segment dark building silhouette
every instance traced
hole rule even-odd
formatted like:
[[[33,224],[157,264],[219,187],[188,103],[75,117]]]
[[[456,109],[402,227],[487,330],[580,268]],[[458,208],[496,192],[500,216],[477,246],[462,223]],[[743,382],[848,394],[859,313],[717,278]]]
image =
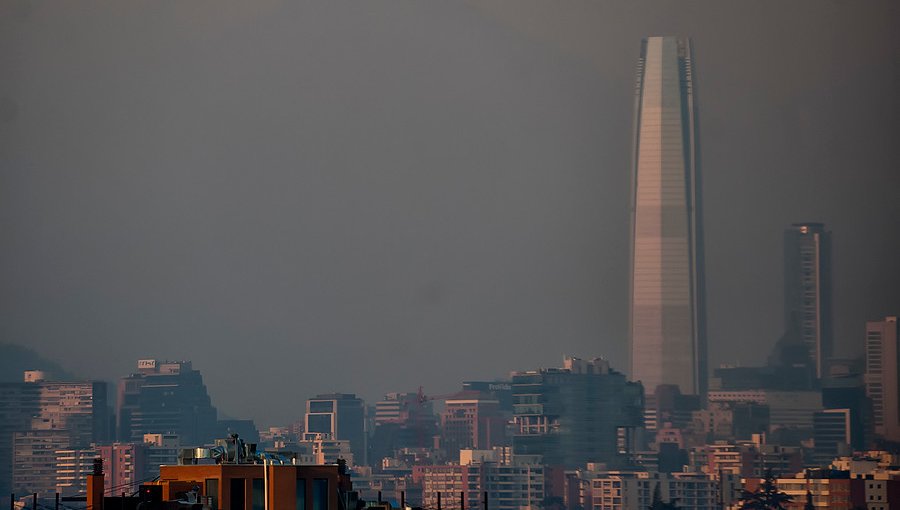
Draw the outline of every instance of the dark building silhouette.
[[[677,444],[673,443],[661,443],[659,447],[657,468],[656,471],[669,474],[674,472],[678,472],[682,471],[684,466],[688,464],[688,455],[686,450],[679,448]]]
[[[430,447],[437,432],[437,422],[433,409],[433,403],[417,393],[388,393],[384,399],[375,404],[374,428],[372,440],[370,443],[369,460],[375,467],[383,458],[393,456],[395,451],[402,448],[421,448]]]
[[[620,436],[628,437],[642,422],[644,394],[642,384],[627,381],[625,375],[610,369],[608,361],[600,359],[588,361],[567,357],[564,368],[546,369],[513,373],[512,379],[514,407],[515,434],[513,438],[514,454],[541,454],[545,465],[573,468],[584,466],[586,462],[605,462],[612,466],[625,464],[627,456],[623,454]]]
[[[219,435],[216,408],[211,405],[211,401],[199,371],[193,369],[190,361],[165,362],[161,363],[156,360],[138,360],[138,372],[122,378],[119,382],[117,407],[119,440],[129,442],[142,442],[144,434],[176,434],[183,445],[200,445],[210,442]]]
[[[735,402],[730,405],[733,415],[733,432],[735,440],[750,440],[754,434],[764,433],[769,429],[770,423],[770,410],[768,406],[747,402]]]
[[[872,408],[871,401],[866,394],[863,375],[859,373],[846,373],[838,376],[832,372],[828,379],[822,382],[822,402],[824,410],[845,409],[849,412],[850,439],[849,443],[852,449],[860,451],[866,448],[872,436]]]
[[[652,416],[657,424],[670,423],[677,428],[682,428],[691,422],[692,413],[702,408],[699,396],[690,394],[686,395],[682,393],[677,385],[666,385],[658,385],[651,395],[645,395],[645,417]]]
[[[737,391],[755,389],[765,389],[791,391],[810,390],[817,388],[816,376],[809,363],[804,362],[800,365],[771,365],[760,367],[721,367],[713,370],[715,388],[719,390],[732,390]]]
[[[849,409],[828,409],[814,413],[814,448],[812,454],[813,463],[826,467],[836,457],[849,455],[853,452],[851,448],[852,434],[851,413]]]

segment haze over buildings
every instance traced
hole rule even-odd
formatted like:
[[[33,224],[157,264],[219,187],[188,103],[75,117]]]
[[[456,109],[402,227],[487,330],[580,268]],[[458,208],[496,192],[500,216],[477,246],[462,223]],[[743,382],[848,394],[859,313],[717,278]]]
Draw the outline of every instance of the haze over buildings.
[[[690,35],[696,50],[695,75],[703,118],[698,133],[703,147],[706,266],[711,363],[757,364],[782,333],[782,230],[795,221],[821,221],[832,231],[835,355],[861,354],[860,332],[865,320],[897,314],[899,270],[887,255],[900,252],[897,230],[898,90],[896,6],[892,1],[700,2],[611,1],[556,4],[538,1],[445,3],[252,2],[84,5],[11,0],[0,3],[0,233],[5,241],[0,276],[0,339],[35,348],[80,376],[116,381],[143,357],[192,359],[221,412],[283,423],[294,418],[289,410],[252,397],[264,389],[279,403],[321,391],[360,392],[370,403],[391,391],[449,392],[459,380],[491,378],[525,367],[551,366],[564,353],[607,356],[618,369],[627,369],[630,159],[637,41],[654,34]],[[251,384],[232,377],[233,354],[249,348],[260,354],[241,361],[255,376]],[[459,373],[433,369],[436,364],[459,367]]]
[[[897,272],[892,242],[896,189],[859,185],[896,169],[897,148],[876,145],[897,119],[857,113],[896,102],[895,83],[844,78],[869,62],[883,75],[892,52],[881,44],[894,25],[840,3],[727,5],[614,3],[548,7],[522,0],[514,9],[496,4],[291,4],[268,0],[253,4],[113,5],[89,15],[61,6],[13,2],[0,7],[0,65],[11,62],[16,80],[0,87],[0,234],[6,233],[0,266],[0,335],[46,343],[50,352],[94,377],[108,369],[119,381],[113,420],[104,382],[53,382],[37,369],[0,389],[0,488],[37,496],[33,509],[63,495],[87,494],[87,509],[134,508],[142,497],[200,501],[212,508],[330,510],[363,508],[387,495],[393,508],[449,506],[506,510],[526,508],[616,510],[675,502],[684,509],[707,510],[753,494],[762,474],[774,470],[779,488],[833,510],[900,502],[900,406],[896,284],[868,281],[865,293],[840,292],[833,262],[851,257],[844,274],[886,276]],[[713,159],[701,198],[698,96],[714,126],[702,133]],[[706,305],[720,328],[710,343],[727,362],[707,384]],[[709,218],[719,259],[709,258],[720,297],[706,301],[705,219]],[[837,83],[855,85],[820,119],[818,92]],[[841,320],[856,324],[843,343],[867,357],[833,357]],[[253,420],[219,416],[220,404],[243,417],[280,421],[260,433]],[[134,347],[140,350],[136,372],[112,368]],[[843,195],[860,186],[866,199],[828,200],[836,181]],[[837,247],[837,240],[868,230],[890,233]],[[780,335],[766,367],[742,364],[741,351],[760,361]],[[560,351],[588,353],[590,360],[564,355],[562,368],[546,368]],[[697,93],[699,63],[710,61],[704,80],[710,95]],[[637,80],[622,73],[639,53]],[[631,177],[630,261],[628,251],[628,173]],[[159,361],[158,351],[199,361]],[[873,86],[879,102],[858,94],[861,85]],[[753,229],[780,239],[774,251]],[[781,114],[746,122],[758,109]],[[862,20],[866,31],[834,31]],[[864,119],[856,133],[840,123]],[[784,147],[766,138],[781,130]]]

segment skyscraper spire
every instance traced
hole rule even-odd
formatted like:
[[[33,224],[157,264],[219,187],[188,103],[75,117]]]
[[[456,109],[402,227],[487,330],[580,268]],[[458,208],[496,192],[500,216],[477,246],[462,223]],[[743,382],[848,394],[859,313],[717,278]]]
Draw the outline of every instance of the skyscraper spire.
[[[691,40],[673,37],[650,37],[643,41],[637,73],[632,178],[632,212],[629,349],[631,378],[643,382],[647,392],[653,392],[658,384],[677,384],[684,393],[705,394],[707,377],[703,261],[697,131],[694,96]]]

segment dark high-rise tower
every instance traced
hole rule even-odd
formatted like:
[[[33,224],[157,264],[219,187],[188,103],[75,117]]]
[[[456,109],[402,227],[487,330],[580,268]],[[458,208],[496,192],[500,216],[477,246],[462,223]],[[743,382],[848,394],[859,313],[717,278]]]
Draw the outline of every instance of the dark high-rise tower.
[[[833,339],[832,333],[831,292],[831,234],[822,223],[797,223],[786,229],[784,236],[784,300],[785,326],[788,337],[805,348],[812,366],[815,370],[816,377],[821,378],[825,375],[826,363],[832,352]]]
[[[707,376],[703,262],[696,110],[691,40],[673,37],[650,37],[643,41],[637,74],[632,179],[632,207],[630,307],[630,374],[632,379],[642,381],[648,394],[661,384],[676,384],[686,394],[705,394]]]

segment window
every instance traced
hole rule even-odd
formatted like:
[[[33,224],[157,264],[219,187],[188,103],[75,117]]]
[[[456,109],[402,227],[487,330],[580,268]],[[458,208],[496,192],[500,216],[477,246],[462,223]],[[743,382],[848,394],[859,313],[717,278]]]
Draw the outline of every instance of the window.
[[[308,430],[305,432],[312,433],[333,433],[332,426],[332,415],[328,414],[311,414],[307,416],[307,422]]]
[[[252,510],[264,510],[265,506],[265,485],[262,478],[254,478],[252,481]]]
[[[306,510],[306,479],[296,479],[296,499],[295,510]]]
[[[217,510],[218,506],[219,494],[219,479],[205,479],[205,486],[204,495],[212,499],[210,505],[213,510]]]
[[[230,510],[245,510],[245,480],[242,478],[232,478],[230,481]]]
[[[328,510],[329,505],[328,502],[328,479],[313,479],[312,496],[312,510]]]
[[[309,401],[309,413],[330,413],[334,412],[334,401]]]

